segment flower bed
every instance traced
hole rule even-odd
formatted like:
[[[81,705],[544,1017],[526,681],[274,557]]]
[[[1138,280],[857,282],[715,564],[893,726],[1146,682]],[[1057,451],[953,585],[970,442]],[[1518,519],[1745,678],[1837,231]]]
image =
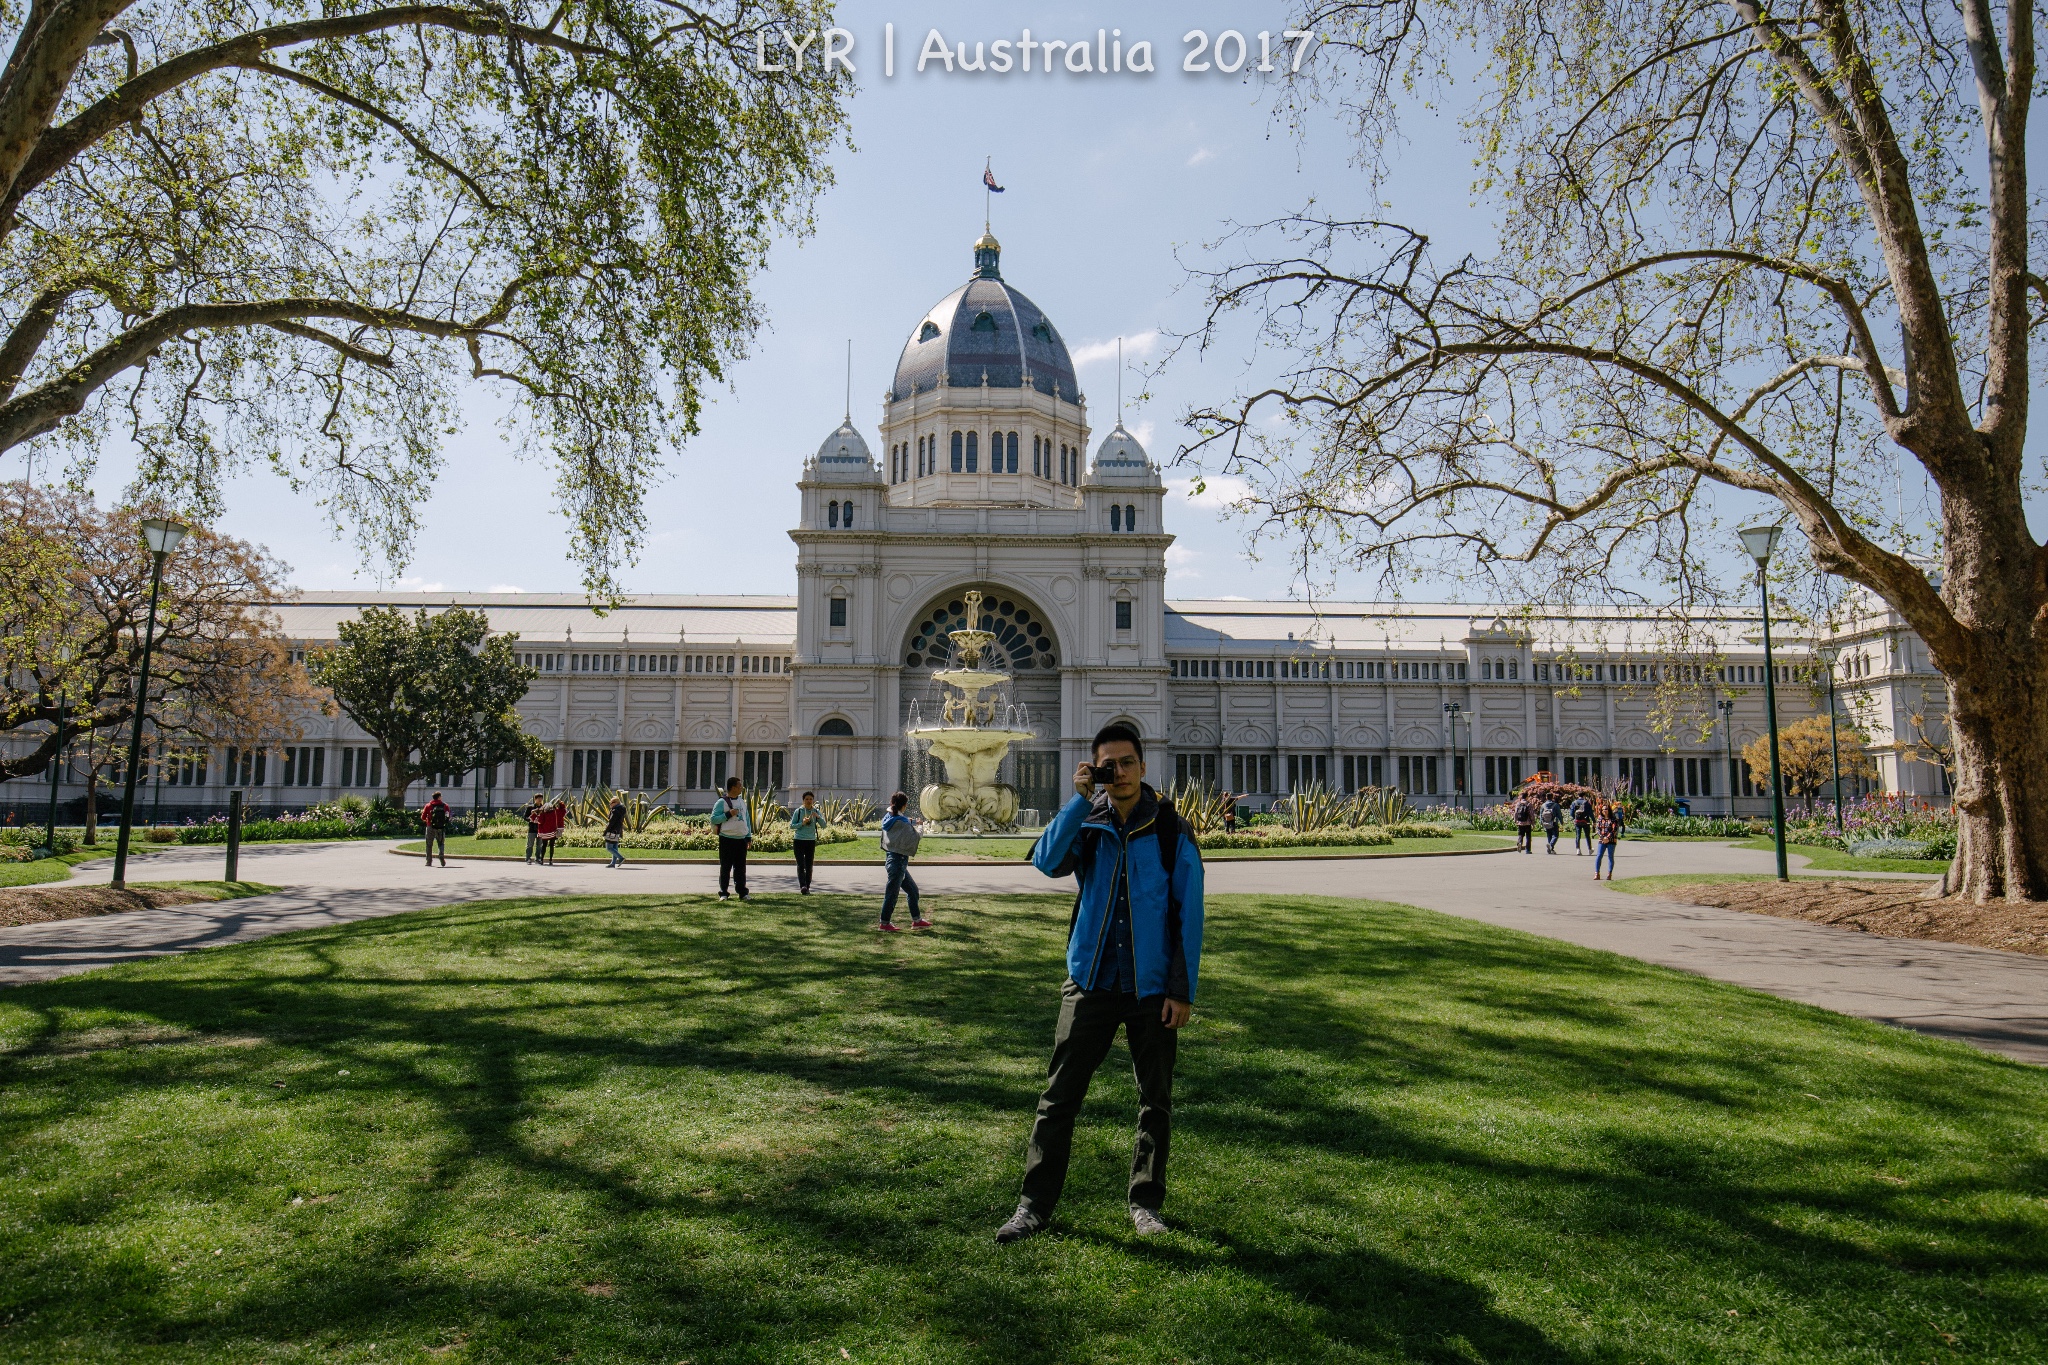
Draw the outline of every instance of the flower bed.
[[[1840,827],[1835,824],[1831,804],[1804,818],[1788,822],[1788,838],[1795,842],[1838,848],[1860,856],[1946,859],[1955,856],[1957,825],[1954,810],[1937,808],[1916,797],[1891,793],[1873,793],[1845,806]],[[1929,852],[1859,854],[1858,844],[1875,844],[1883,841],[1901,841],[1928,846]]]

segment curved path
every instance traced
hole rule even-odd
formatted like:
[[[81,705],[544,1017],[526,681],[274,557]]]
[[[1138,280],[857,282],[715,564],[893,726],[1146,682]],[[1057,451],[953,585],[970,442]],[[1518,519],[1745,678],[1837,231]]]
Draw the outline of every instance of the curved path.
[[[1591,882],[1589,857],[1507,855],[1485,857],[1211,863],[1207,882],[1213,892],[1299,893],[1380,899],[1416,905],[1670,966],[1815,1005],[1963,1041],[2022,1060],[2048,1065],[2048,959],[1946,943],[1881,938],[1856,931],[1613,892]],[[701,892],[715,888],[715,867],[708,863],[636,864],[614,872],[597,865],[460,862],[431,869],[378,843],[253,846],[242,851],[242,876],[289,888],[264,897],[0,929],[0,985],[42,979],[123,961],[467,900],[520,895],[607,892]],[[1623,842],[1619,860],[1629,874],[1771,870],[1770,854],[1718,844]],[[920,867],[918,882],[942,909],[946,894],[1059,890],[1024,864]],[[150,853],[135,870],[137,880],[219,877],[221,849],[192,848]],[[815,885],[824,892],[877,892],[879,869],[818,863]],[[792,867],[769,864],[751,878],[756,893],[794,890]],[[111,866],[89,863],[67,884],[105,882]]]

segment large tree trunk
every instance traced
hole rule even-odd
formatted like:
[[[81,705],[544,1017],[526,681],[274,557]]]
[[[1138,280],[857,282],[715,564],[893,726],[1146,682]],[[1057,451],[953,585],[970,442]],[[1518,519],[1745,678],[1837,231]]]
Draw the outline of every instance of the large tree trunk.
[[[83,845],[96,847],[97,815],[96,795],[97,779],[97,770],[89,767],[85,785],[83,819]]]
[[[1980,490],[1951,492],[1942,500],[1947,559],[1942,594],[1970,637],[1964,658],[1933,657],[1949,681],[1959,850],[1939,892],[1979,901],[2048,899],[2048,679],[2044,679],[2043,613],[2048,597],[2042,550],[2029,533],[2015,478],[2008,496],[1999,496],[2007,482],[1994,465]]]
[[[1995,660],[1982,679],[1967,676],[1952,678],[1955,710],[1950,719],[1955,746],[1955,801],[1959,833],[1957,855],[1939,890],[1974,900],[2038,900],[2048,896],[2048,698],[2044,698],[2041,679],[2014,659]]]
[[[406,805],[406,790],[413,779],[406,768],[406,754],[395,754],[386,748],[383,753],[387,785],[387,800],[392,806],[403,809]]]

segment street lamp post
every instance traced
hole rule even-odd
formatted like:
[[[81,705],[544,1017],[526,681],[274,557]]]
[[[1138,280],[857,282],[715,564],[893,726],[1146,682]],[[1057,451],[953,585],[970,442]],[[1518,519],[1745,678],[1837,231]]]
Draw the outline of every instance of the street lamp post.
[[[1838,835],[1845,834],[1841,785],[1835,671],[1841,652],[1839,644],[1827,643],[1817,647],[1815,652],[1827,668],[1833,795],[1836,823],[1835,828]]]
[[[125,888],[125,869],[131,834],[135,793],[140,761],[143,726],[147,704],[151,655],[158,599],[164,563],[189,532],[190,527],[173,520],[153,518],[142,521],[145,542],[152,556],[151,586],[124,786],[111,886]]]
[[[59,785],[64,767],[67,746],[64,737],[65,717],[65,677],[71,657],[70,646],[59,646],[53,654],[59,670],[56,692],[56,709],[55,730],[58,747],[51,761],[50,797],[47,818],[46,845],[52,857],[57,853],[55,833],[59,800]]]
[[[1726,770],[1728,797],[1730,805],[1729,815],[1732,820],[1736,814],[1735,799],[1739,786],[1738,777],[1732,745],[1732,715],[1735,705],[1734,700],[1725,698],[1716,703],[1722,718],[1726,755]]]
[[[1741,529],[1738,534],[1744,548],[1756,563],[1761,608],[1765,662],[1766,701],[1770,760],[1770,796],[1778,881],[1789,881],[1775,688],[1775,671],[1770,632],[1767,575],[1768,563],[1783,530],[1774,524]]]
[[[1471,726],[1467,721],[1468,741],[1466,751],[1467,764],[1464,773],[1464,793],[1467,799],[1468,819],[1474,815],[1472,786],[1473,780],[1470,746]],[[1451,745],[1454,758],[1457,752],[1456,731],[1458,720],[1462,711],[1461,703],[1454,701],[1443,703],[1443,710],[1449,716]]]

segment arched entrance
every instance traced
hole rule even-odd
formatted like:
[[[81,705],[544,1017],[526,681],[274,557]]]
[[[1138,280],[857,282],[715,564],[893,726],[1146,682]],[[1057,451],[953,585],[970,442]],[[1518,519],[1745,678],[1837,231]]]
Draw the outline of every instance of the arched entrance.
[[[983,597],[979,620],[971,625],[996,636],[985,662],[1013,675],[1008,700],[1021,708],[1034,740],[1014,747],[1004,761],[1001,778],[1017,788],[1020,806],[1047,815],[1057,807],[1062,786],[1059,770],[1060,711],[1059,646],[1048,615],[1029,599],[997,584],[963,583],[930,600],[908,628],[898,655],[902,667],[899,724],[906,728],[916,720],[929,723],[939,715],[940,691],[930,674],[953,664],[950,631],[970,628],[964,595],[978,587]],[[901,789],[914,794],[932,777],[925,760],[906,745],[901,767]]]

